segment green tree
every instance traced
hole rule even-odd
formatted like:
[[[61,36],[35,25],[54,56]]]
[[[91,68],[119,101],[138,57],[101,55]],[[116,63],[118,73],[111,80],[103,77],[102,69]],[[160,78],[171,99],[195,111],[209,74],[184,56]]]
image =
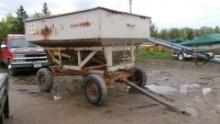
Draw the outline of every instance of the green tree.
[[[7,14],[6,21],[6,25],[8,30],[7,31],[7,32],[12,34],[17,33],[18,33],[18,27],[16,26],[17,22],[17,19],[10,14],[8,16]]]
[[[10,14],[8,14],[6,18],[7,19],[2,19],[0,23],[0,39],[2,39],[8,35],[6,34],[13,34],[18,33],[17,23],[17,19]]]
[[[219,26],[216,26],[214,29],[214,33],[220,33],[220,30]]]
[[[205,26],[201,27],[200,30],[199,28],[200,36],[203,35],[211,33],[214,33],[214,30],[212,28]]]
[[[179,29],[175,28],[171,28],[169,31],[168,36],[169,34],[169,39],[174,40],[180,38],[180,33]]]
[[[43,17],[42,13],[38,12],[35,11],[33,15],[31,15],[31,19],[38,19]]]
[[[160,36],[162,39],[169,40],[168,31],[167,29],[162,29],[160,32]]]
[[[186,40],[190,40],[194,39],[194,30],[190,28],[185,28],[184,30],[186,38]]]
[[[52,15],[51,14],[51,13],[48,8],[46,1],[45,3],[43,3],[42,16],[45,17]]]
[[[6,24],[6,20],[2,19],[0,23],[0,40],[4,39],[4,36],[5,38],[8,32],[8,28]]]
[[[200,36],[200,32],[199,29],[194,29],[194,38],[196,38]]]
[[[17,23],[18,33],[22,33],[23,35],[24,31],[24,22],[28,17],[28,16],[22,5],[17,9],[16,15],[17,13]]]
[[[158,28],[155,26],[156,25],[152,23],[150,26],[150,31],[151,37],[159,38]]]

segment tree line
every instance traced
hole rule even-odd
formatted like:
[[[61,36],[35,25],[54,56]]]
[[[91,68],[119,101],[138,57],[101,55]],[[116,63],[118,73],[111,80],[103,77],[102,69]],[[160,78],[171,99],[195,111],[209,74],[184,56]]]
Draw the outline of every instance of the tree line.
[[[191,40],[203,35],[214,33],[220,33],[220,28],[219,26],[213,27],[215,28],[205,26],[198,28],[200,29],[187,28],[189,27],[183,28],[177,28],[163,29],[159,31],[157,27],[156,28],[155,24],[151,24],[150,28],[151,36],[157,38],[165,39],[166,40],[172,41],[183,40],[181,41]]]
[[[30,19],[35,19],[50,16],[51,14],[51,12],[50,12],[46,2],[44,3],[43,3],[41,12],[36,12],[35,10],[34,14],[30,15],[28,15],[26,11],[22,5],[18,8],[16,12],[16,16],[11,15],[13,14],[8,14],[5,19],[0,20],[0,40],[5,38],[7,35],[8,34],[24,34],[24,21]]]

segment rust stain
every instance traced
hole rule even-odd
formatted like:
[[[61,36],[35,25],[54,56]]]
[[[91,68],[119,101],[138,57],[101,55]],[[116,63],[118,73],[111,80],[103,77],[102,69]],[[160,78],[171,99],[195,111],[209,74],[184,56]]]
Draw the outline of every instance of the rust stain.
[[[45,26],[41,31],[41,36],[42,34],[44,38],[47,39],[50,34],[52,34],[52,28],[50,28],[47,26]]]
[[[92,24],[90,22],[86,21],[85,22],[81,22],[76,24],[71,24],[70,27],[73,28],[84,27],[88,27]]]

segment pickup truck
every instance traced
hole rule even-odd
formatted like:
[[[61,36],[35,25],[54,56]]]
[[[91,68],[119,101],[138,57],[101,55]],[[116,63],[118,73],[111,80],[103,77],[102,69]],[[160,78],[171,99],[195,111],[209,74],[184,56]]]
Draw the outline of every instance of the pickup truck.
[[[24,70],[29,70],[38,69],[42,67],[48,66],[48,62],[46,54],[43,49],[43,48],[34,44],[32,44],[29,42],[25,40],[25,36],[21,34],[9,34],[5,40],[5,41],[2,42],[1,47],[1,55],[0,53],[1,58],[1,62],[7,65],[8,67],[8,71],[10,75],[14,75],[15,74],[19,71]]]

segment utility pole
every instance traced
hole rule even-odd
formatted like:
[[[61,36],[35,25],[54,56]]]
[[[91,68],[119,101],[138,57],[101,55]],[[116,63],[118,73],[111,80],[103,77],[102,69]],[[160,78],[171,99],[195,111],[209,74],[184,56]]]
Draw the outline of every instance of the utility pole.
[[[128,12],[132,13],[132,0],[129,0],[129,9],[130,11]]]

